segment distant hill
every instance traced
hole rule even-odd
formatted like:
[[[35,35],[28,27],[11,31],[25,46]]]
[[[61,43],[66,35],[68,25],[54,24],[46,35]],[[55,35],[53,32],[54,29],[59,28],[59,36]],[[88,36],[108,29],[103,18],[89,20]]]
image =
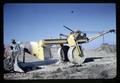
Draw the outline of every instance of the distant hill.
[[[112,44],[105,43],[103,44],[95,50],[99,51],[105,51],[107,53],[116,53],[116,45]]]

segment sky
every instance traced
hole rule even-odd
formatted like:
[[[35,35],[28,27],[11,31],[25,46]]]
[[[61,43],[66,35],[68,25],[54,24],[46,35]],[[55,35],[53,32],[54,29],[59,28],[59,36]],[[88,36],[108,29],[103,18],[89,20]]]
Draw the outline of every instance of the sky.
[[[70,3],[45,3],[47,4],[39,3],[35,3],[27,4],[23,3],[15,4],[17,3],[11,4],[10,3],[4,5],[4,21],[3,19],[4,27],[4,44],[8,44],[10,43],[12,38],[14,38],[19,42],[34,41],[38,41],[43,39],[54,38],[59,38],[59,34],[61,33],[64,34],[68,34],[71,32],[70,31],[64,28],[63,25],[70,27],[73,30],[80,30],[86,32],[88,37],[97,33],[98,32],[107,30],[112,28],[115,29],[116,29],[116,7],[114,3]],[[103,43],[102,37],[99,38],[93,41],[83,45],[84,48],[93,48],[97,47]],[[111,33],[104,35],[105,39],[105,43],[114,44],[116,44],[116,34],[112,33]]]

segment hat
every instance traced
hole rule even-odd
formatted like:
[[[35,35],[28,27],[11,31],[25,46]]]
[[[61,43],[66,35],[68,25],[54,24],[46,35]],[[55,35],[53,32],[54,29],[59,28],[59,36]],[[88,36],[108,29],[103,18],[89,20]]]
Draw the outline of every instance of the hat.
[[[11,39],[12,42],[15,42],[15,39]]]

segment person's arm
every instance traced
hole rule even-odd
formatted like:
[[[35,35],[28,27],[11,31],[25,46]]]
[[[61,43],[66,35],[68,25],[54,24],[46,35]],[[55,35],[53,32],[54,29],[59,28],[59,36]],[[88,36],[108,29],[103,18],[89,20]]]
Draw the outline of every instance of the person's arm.
[[[9,45],[11,50],[13,50],[13,47],[11,43],[10,45]]]

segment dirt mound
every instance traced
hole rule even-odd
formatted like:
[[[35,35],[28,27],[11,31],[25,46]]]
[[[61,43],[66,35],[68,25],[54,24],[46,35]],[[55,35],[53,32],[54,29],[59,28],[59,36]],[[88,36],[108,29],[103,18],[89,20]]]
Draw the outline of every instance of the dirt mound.
[[[100,51],[105,51],[107,53],[116,53],[116,45],[111,45],[107,43],[105,43],[103,44],[95,50]]]

